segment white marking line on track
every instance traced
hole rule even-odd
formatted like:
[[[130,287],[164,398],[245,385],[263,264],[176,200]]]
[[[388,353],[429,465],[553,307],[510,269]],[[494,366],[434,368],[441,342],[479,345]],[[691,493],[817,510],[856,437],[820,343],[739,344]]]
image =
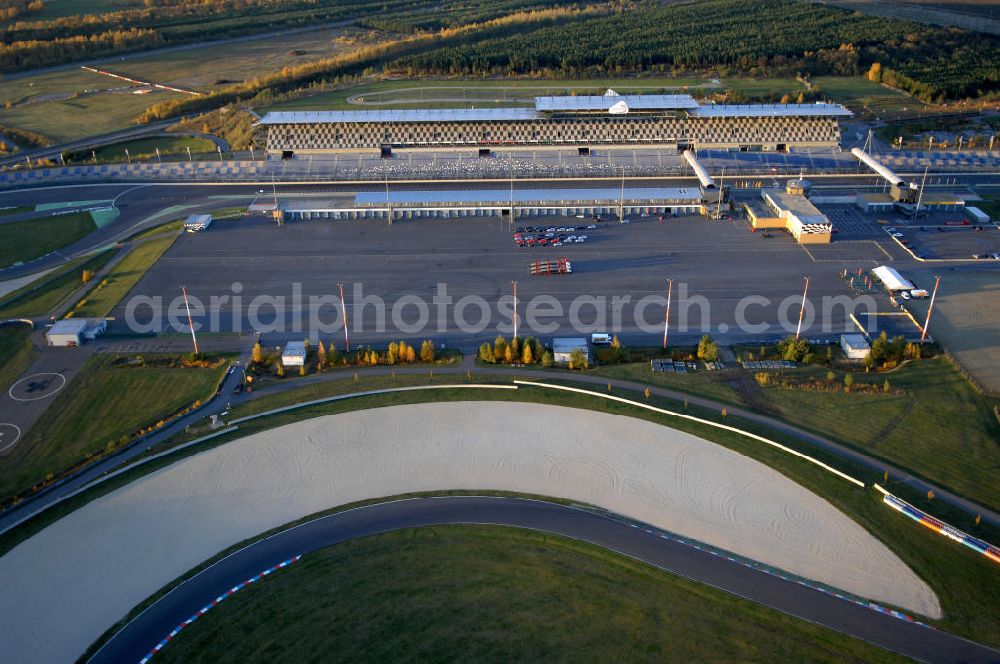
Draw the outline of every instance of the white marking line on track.
[[[51,397],[60,391],[65,385],[67,381],[63,374],[55,372],[40,372],[21,379],[12,385],[8,391],[9,397],[15,401],[26,402],[39,400]],[[30,398],[26,398],[15,396],[14,391],[17,386],[25,382],[41,376],[57,376],[61,381],[58,387],[52,390],[46,388],[47,392],[40,396]]]

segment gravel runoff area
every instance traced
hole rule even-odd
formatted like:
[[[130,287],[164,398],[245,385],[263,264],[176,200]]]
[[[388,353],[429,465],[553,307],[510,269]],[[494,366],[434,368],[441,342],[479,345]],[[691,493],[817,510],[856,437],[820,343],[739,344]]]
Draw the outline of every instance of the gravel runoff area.
[[[643,420],[562,407],[518,403],[454,402],[398,406],[320,417],[268,430],[176,462],[84,506],[10,551],[0,562],[0,650],[19,663],[72,660],[117,619],[165,584],[230,545],[309,514],[346,503],[401,493],[453,489],[505,490],[555,496],[596,505],[833,586],[927,616],[941,617],[940,605],[932,590],[871,534],[822,499],[767,466],[702,439]]]

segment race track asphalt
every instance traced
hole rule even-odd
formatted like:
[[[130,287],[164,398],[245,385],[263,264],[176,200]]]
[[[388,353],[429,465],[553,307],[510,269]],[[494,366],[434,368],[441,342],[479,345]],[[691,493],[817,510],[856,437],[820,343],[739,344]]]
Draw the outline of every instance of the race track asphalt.
[[[366,506],[312,520],[245,547],[218,562],[173,589],[112,637],[89,661],[96,663],[138,662],[177,625],[235,585],[284,560],[348,540],[397,529],[446,524],[486,524],[526,528],[582,540],[631,557],[679,575],[720,588],[750,600],[926,662],[1000,662],[1000,652],[929,627],[911,623],[791,581],[787,581],[607,516],[584,509],[529,499],[497,497],[444,497],[403,500]]]

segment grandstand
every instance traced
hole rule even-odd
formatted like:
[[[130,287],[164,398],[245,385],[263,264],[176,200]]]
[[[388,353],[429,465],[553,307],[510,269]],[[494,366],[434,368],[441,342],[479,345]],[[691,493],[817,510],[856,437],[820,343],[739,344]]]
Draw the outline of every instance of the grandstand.
[[[582,151],[593,145],[653,145],[678,150],[710,148],[746,151],[783,151],[801,147],[837,147],[840,137],[838,119],[853,115],[841,105],[824,103],[802,104],[734,105],[701,103],[689,95],[618,95],[609,90],[604,96],[582,96],[536,97],[532,108],[268,112],[255,127],[255,141],[259,148],[284,156],[341,151],[380,150],[385,157],[395,148],[478,148],[484,152],[492,148],[527,146],[579,147]]]

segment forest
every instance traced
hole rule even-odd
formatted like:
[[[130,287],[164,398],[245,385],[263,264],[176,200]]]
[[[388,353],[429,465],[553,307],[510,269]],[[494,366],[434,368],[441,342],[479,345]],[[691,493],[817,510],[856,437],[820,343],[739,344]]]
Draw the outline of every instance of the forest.
[[[393,12],[409,13],[432,6],[433,0],[215,0],[211,2],[184,0],[163,4],[157,0],[152,6],[90,15],[71,16],[42,21],[18,21],[0,26],[0,42],[3,46],[0,73],[61,64],[114,53],[121,53],[249,34],[262,31],[286,29],[357,18],[379,13],[390,16]],[[135,39],[134,34],[146,35],[141,39]]]
[[[471,75],[543,74],[556,71],[566,74],[662,72],[679,73],[686,71],[712,69],[720,75],[758,76],[808,74],[856,75],[865,73],[872,64],[880,61],[895,85],[928,101],[996,93],[1000,84],[1000,39],[993,36],[886,19],[790,0],[708,0],[704,2],[671,5],[649,2],[616,14],[433,50],[400,58],[388,66],[389,73]]]

